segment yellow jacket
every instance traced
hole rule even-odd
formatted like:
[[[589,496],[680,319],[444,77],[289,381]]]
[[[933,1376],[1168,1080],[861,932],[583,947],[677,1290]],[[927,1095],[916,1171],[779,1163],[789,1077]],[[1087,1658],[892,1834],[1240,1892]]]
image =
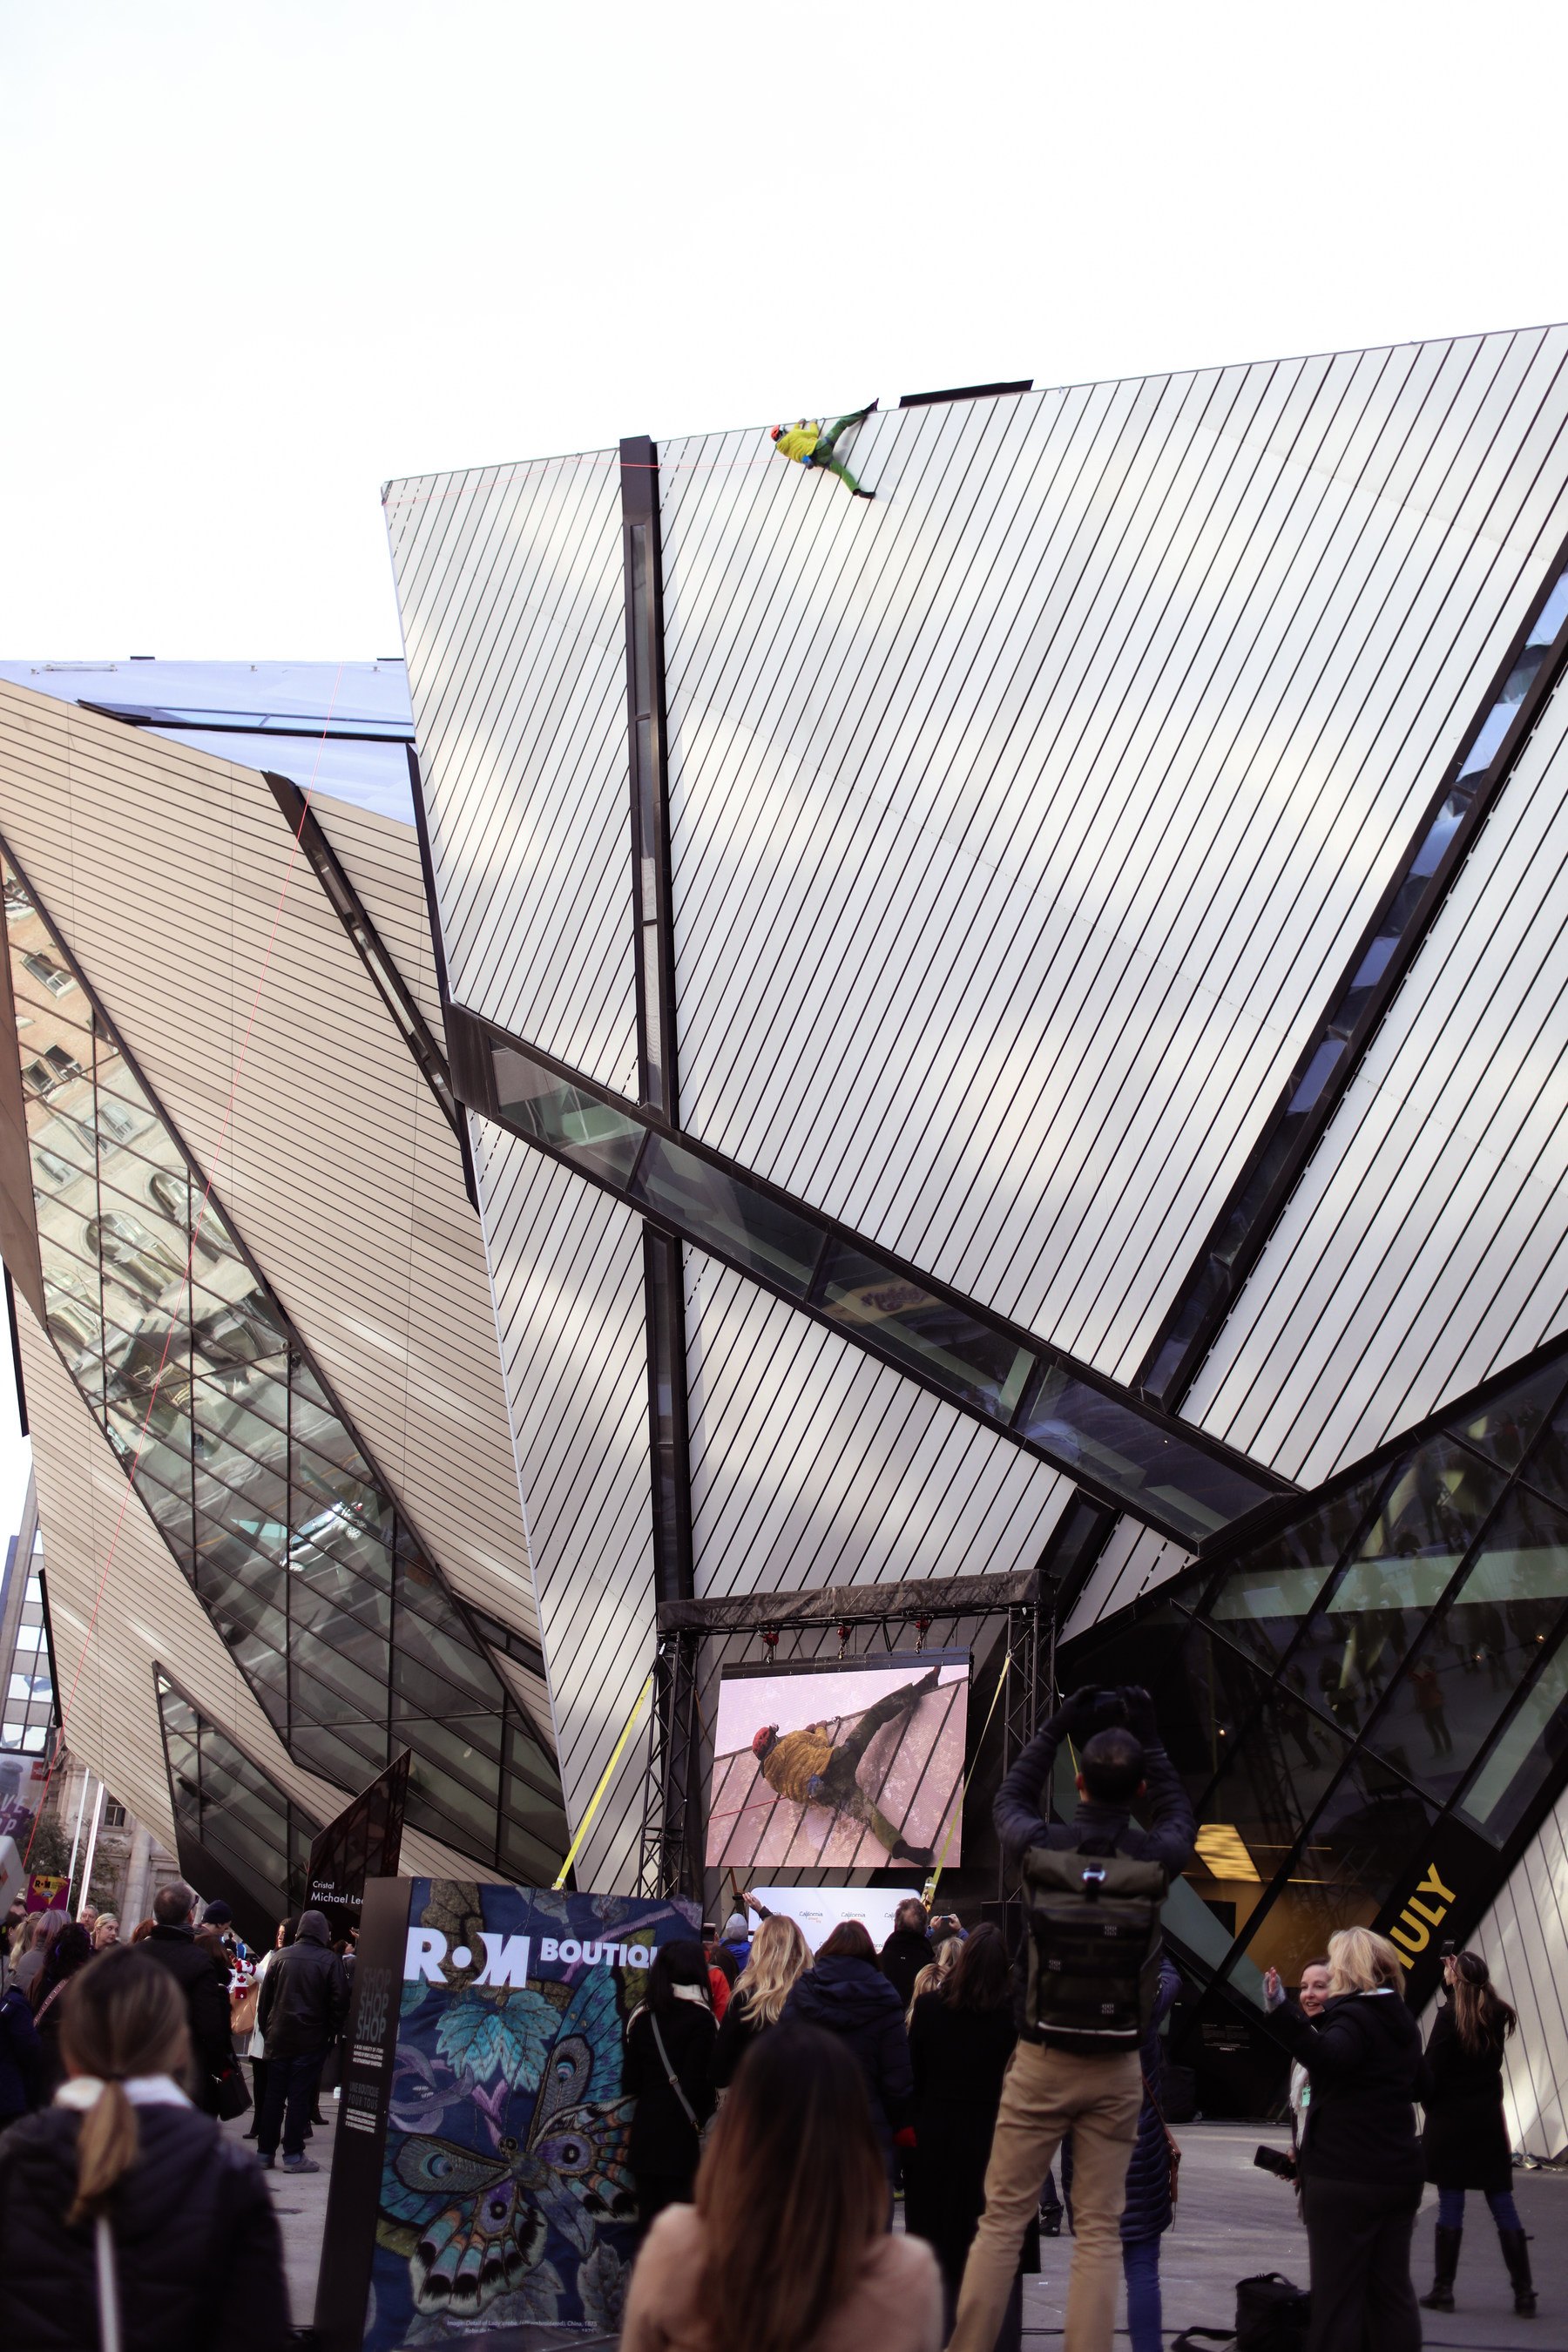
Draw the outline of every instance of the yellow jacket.
[[[782,1797],[798,1802],[807,1802],[810,1780],[825,1771],[834,1750],[824,1726],[815,1726],[781,1736],[762,1761],[762,1771],[769,1785]]]
[[[822,429],[820,422],[801,421],[780,435],[776,446],[779,453],[795,461],[802,461],[814,452]]]

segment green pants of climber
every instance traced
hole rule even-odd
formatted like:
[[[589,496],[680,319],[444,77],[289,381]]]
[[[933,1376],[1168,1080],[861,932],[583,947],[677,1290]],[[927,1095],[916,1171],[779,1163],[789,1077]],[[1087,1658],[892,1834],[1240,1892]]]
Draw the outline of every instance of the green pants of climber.
[[[835,446],[840,435],[872,413],[875,403],[841,418],[820,436],[810,457],[802,462],[808,466],[826,470],[840,479],[855,496],[872,498],[876,494],[863,489],[847,466],[833,455]]]
[[[809,1783],[809,1801],[850,1816],[868,1827],[893,1857],[930,1866],[930,1850],[910,1846],[858,1783],[858,1765],[877,1733],[888,1723],[912,1713],[921,1698],[937,1686],[940,1669],[934,1666],[916,1685],[888,1695],[865,1712],[850,1738],[834,1748],[825,1771]]]

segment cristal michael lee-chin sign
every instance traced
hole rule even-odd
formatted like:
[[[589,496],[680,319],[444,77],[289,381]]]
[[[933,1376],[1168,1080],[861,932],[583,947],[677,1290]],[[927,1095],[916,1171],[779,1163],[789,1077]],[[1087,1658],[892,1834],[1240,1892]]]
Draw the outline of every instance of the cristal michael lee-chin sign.
[[[658,1946],[698,1932],[692,1906],[614,1896],[570,1895],[455,1881],[395,1880],[366,1885],[315,2321],[329,2352],[482,2341],[489,2333],[537,2327],[541,2344],[574,2333],[613,2336],[618,2328],[637,2214],[626,2155],[631,2109],[620,2084],[625,2032]]]

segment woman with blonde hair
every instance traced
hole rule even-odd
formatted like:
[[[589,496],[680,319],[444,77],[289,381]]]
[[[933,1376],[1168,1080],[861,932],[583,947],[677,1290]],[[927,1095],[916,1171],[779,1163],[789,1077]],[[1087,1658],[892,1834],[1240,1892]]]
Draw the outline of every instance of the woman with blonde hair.
[[[1308,2073],[1311,2093],[1298,2158],[1310,2266],[1311,2308],[1308,2352],[1360,2352],[1370,2342],[1381,2352],[1419,2352],[1422,2328],[1409,2269],[1413,2227],[1424,2184],[1414,2109],[1426,2084],[1419,2030],[1405,2003],[1403,1969],[1394,1945],[1363,1927],[1340,1930],[1329,1938],[1329,1996],[1317,2019],[1310,2021],[1293,2000],[1274,2010],[1270,2021]],[[1270,1969],[1265,1980],[1268,2000],[1279,1997],[1279,1976]]]
[[[967,1946],[964,1939],[958,1936],[950,1936],[936,1945],[933,1959],[921,1969],[914,1979],[912,1991],[906,2012],[906,2024],[912,2026],[916,2003],[929,1992],[944,1992]]]
[[[720,2091],[729,2086],[742,2056],[762,2033],[777,2024],[792,1987],[812,1964],[810,1949],[797,1923],[781,1915],[767,1915],[752,1941],[750,1958],[721,2025],[711,2063],[711,2081]]]
[[[100,1951],[117,1944],[119,1940],[119,1922],[114,1914],[100,1915],[92,1931],[93,1950]]]
[[[1435,2281],[1424,2307],[1448,2312],[1455,2307],[1454,2293],[1467,2191],[1475,2190],[1486,2198],[1512,2285],[1516,2313],[1530,2316],[1537,2308],[1525,2235],[1512,2195],[1512,2161],[1503,2105],[1504,2045],[1517,2027],[1516,2013],[1493,1988],[1486,1960],[1477,1952],[1449,1954],[1443,1964],[1447,1996],[1433,2026],[1426,2054],[1429,2078],[1423,2137],[1426,2179],[1438,2189]]]
[[[734,2335],[752,2352],[935,2352],[942,2343],[941,2290],[935,2260],[921,2241],[887,2231],[888,2184],[861,2067],[837,2036],[791,2022],[766,2032],[747,2053],[705,2148],[692,2204],[668,2209],[656,2221],[633,2273],[620,2342],[621,2352],[708,2352]]]
[[[150,1956],[118,1945],[91,1959],[70,1982],[62,1999],[61,2043],[68,2076],[50,2108],[15,2124],[0,2138],[0,2342],[38,2352],[79,2352],[83,2346],[118,2346],[121,2352],[205,2352],[216,2341],[228,2352],[280,2352],[289,2324],[277,2222],[262,2174],[191,2102],[176,2079],[191,2058],[184,1997],[174,1975]]]

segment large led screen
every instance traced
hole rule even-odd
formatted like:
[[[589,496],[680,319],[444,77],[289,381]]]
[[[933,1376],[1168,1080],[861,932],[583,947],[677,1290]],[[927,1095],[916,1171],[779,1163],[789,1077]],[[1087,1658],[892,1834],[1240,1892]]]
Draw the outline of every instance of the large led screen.
[[[958,1864],[970,1664],[968,1653],[943,1652],[823,1666],[726,1670],[721,1681],[706,1853],[708,1865],[731,1870],[743,1882],[775,1869],[928,1867]]]

